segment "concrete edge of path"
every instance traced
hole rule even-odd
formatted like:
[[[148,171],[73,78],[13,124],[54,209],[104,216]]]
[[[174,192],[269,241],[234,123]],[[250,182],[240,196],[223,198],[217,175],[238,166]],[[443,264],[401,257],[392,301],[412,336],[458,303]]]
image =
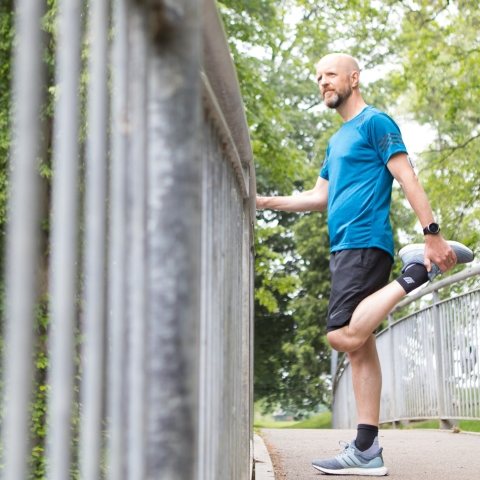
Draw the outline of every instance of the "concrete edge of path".
[[[263,480],[274,479],[274,471],[270,456],[268,451],[262,438],[258,434],[254,434],[254,453],[255,475],[255,480]]]

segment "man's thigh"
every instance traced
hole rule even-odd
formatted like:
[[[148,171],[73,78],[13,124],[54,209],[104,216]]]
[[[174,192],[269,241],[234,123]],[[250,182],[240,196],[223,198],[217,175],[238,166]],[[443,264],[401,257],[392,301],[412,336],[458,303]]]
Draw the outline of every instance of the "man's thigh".
[[[354,310],[362,300],[388,284],[392,263],[392,259],[389,253],[378,248],[344,250],[332,253],[330,260],[331,280],[332,287],[331,291],[327,321],[327,333],[343,327],[349,323]]]

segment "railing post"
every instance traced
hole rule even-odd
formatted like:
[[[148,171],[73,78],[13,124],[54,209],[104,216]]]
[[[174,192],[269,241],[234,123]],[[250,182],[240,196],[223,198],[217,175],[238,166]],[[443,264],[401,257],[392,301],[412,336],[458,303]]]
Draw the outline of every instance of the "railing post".
[[[127,187],[127,160],[128,144],[127,140],[128,82],[128,63],[129,53],[128,26],[129,0],[117,0],[114,7],[113,20],[115,35],[112,48],[113,86],[111,125],[112,132],[111,139],[110,189],[109,258],[108,323],[108,331],[110,352],[108,360],[108,384],[107,417],[109,421],[107,480],[124,480],[126,462],[124,457],[126,438],[125,432],[126,424],[125,420],[127,404],[126,398],[127,386],[124,373],[126,369],[127,339],[126,307],[127,303],[125,299],[126,293],[127,268],[126,257],[127,248],[125,234],[127,227],[127,201],[126,197]]]
[[[5,398],[5,416],[2,426],[2,431],[5,465],[2,476],[3,480],[15,480],[27,478],[26,461],[28,450],[28,413],[31,388],[33,330],[32,325],[35,314],[36,290],[37,241],[39,222],[38,196],[39,192],[39,177],[37,171],[38,147],[40,143],[40,120],[43,91],[39,84],[43,76],[41,20],[46,2],[16,1],[16,25],[18,41],[14,57],[13,83],[14,89],[13,96],[14,108],[13,147],[11,153],[12,172],[9,182],[14,185],[9,202],[9,221],[7,238],[6,281],[7,314],[5,325],[5,344],[3,398]]]
[[[395,353],[394,346],[393,329],[394,319],[393,314],[390,313],[388,316],[388,322],[390,347],[391,373],[390,371],[391,391],[392,392],[391,399],[392,425],[395,430],[398,424],[396,420],[397,416],[396,405],[396,396],[395,361]]]
[[[336,428],[335,422],[334,407],[334,395],[335,377],[338,364],[338,351],[332,349],[331,354],[331,371],[332,393],[332,400],[331,404],[332,416],[332,428]]]
[[[199,67],[202,49],[200,0],[180,0],[175,2],[152,2],[151,6],[155,9],[149,17],[153,41],[148,73],[148,109],[147,158],[149,175],[147,189],[148,193],[147,236],[147,299],[148,333],[146,423],[146,462],[145,477],[149,479],[195,480],[197,476],[199,333],[201,308],[200,295],[201,227],[201,81]]]
[[[74,368],[74,337],[77,309],[75,302],[77,276],[75,267],[77,262],[78,198],[77,180],[79,165],[78,156],[79,148],[77,140],[78,134],[79,97],[78,93],[81,53],[81,20],[82,4],[81,0],[66,0],[60,3],[59,24],[59,39],[57,49],[57,80],[60,86],[60,96],[55,108],[54,147],[53,153],[54,173],[52,184],[52,224],[50,246],[50,291],[51,295],[50,306],[51,317],[50,336],[50,366],[48,383],[51,387],[48,409],[50,421],[47,444],[47,452],[50,480],[60,480],[68,477],[70,466],[70,447]]]
[[[108,98],[108,45],[109,3],[105,0],[98,0],[92,3],[90,28],[91,42],[91,59],[89,69],[90,76],[88,102],[88,135],[86,149],[85,226],[85,264],[84,268],[85,280],[85,306],[82,320],[85,339],[83,351],[81,395],[82,411],[80,434],[80,470],[83,479],[96,480],[100,477],[102,413],[104,388],[104,372],[103,365],[105,358],[104,344],[105,324],[105,296],[106,288],[105,267],[107,174],[108,136],[108,116],[107,112]]]
[[[437,398],[438,404],[438,413],[440,425],[440,429],[451,429],[456,422],[445,418],[446,412],[444,389],[443,353],[443,345],[441,333],[442,329],[439,307],[438,305],[439,299],[439,295],[438,291],[433,291],[432,307],[434,334],[434,348],[436,372]]]

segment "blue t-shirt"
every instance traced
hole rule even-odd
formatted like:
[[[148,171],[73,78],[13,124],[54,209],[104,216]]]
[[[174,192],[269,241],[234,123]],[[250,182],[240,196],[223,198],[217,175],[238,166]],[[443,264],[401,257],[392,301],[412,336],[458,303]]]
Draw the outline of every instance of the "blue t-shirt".
[[[398,126],[390,117],[371,106],[367,106],[360,114],[344,124],[330,139],[320,176],[329,181],[328,198],[328,225],[332,252],[349,249],[377,247],[386,251],[394,258],[394,241],[389,216],[393,178],[386,165],[392,155],[399,152],[407,152]]]

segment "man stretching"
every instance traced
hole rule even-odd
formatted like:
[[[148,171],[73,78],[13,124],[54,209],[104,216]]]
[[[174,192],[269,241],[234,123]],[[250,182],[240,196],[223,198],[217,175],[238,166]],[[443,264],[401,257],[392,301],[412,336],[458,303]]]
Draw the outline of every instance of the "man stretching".
[[[382,379],[374,332],[397,302],[406,294],[457,264],[473,261],[473,253],[459,242],[446,242],[441,236],[426,195],[413,170],[398,125],[386,114],[365,103],[359,90],[359,66],[353,57],[343,54],[331,54],[322,58],[317,67],[317,78],[323,100],[329,108],[336,109],[344,121],[343,126],[330,139],[322,169],[314,188],[294,196],[257,197],[257,208],[300,212],[328,210],[328,222],[331,250],[330,266],[331,274],[331,291],[327,323],[327,338],[332,348],[341,352],[347,352],[350,362],[359,423],[356,437],[335,459],[314,461],[313,466],[320,471],[332,474],[387,475],[378,441],[379,411]],[[393,178],[398,181],[424,229],[425,243],[405,247],[399,253],[403,263],[402,275],[388,285],[394,254],[393,237],[389,217]]]

